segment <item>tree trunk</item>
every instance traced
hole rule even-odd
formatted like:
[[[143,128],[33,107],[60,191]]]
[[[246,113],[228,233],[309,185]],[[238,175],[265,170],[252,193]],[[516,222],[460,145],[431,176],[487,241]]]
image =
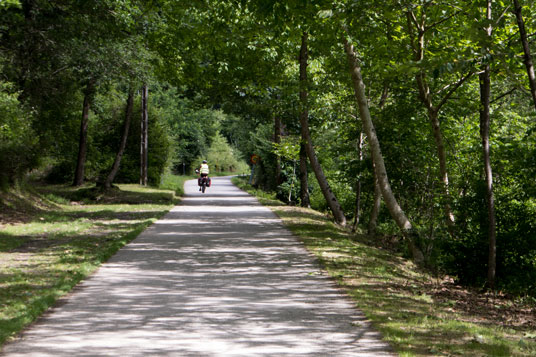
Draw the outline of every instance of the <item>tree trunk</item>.
[[[374,191],[373,204],[370,216],[368,227],[368,235],[375,235],[377,227],[377,221],[379,213],[381,206],[381,192],[376,175],[374,169],[373,173],[374,187]]]
[[[378,219],[381,206],[381,199],[382,197],[381,192],[376,175],[374,167],[374,163],[372,163],[373,167],[373,182],[374,188],[373,203],[370,215],[368,226],[367,233],[372,236],[376,234],[377,224]],[[387,83],[384,83],[384,87],[379,103],[379,108],[383,109],[387,101],[389,94],[389,88]]]
[[[310,134],[308,121],[307,84],[307,67],[308,56],[307,43],[308,35],[305,31],[302,36],[302,39],[299,58],[300,70],[300,97],[301,111],[300,116],[301,132],[304,142],[307,155],[322,192],[334,216],[336,222],[342,226],[346,225],[346,218],[342,209],[337,199],[331,189],[324,174],[321,166],[315,153]]]
[[[147,85],[143,85],[142,90],[142,97],[141,101],[142,107],[141,132],[140,158],[140,185],[147,186],[148,177],[147,173],[148,169],[148,111],[147,104],[148,90]]]
[[[431,124],[434,138],[436,145],[437,155],[439,163],[439,178],[442,185],[445,202],[444,209],[447,226],[449,227],[449,232],[453,232],[455,221],[450,204],[449,185],[448,173],[446,161],[446,153],[439,121],[439,110],[453,92],[463,81],[456,85],[453,90],[449,91],[438,106],[434,106],[431,92],[425,77],[425,73],[419,72],[415,76],[420,98],[427,111],[428,117]],[[415,24],[417,32],[417,37],[416,41],[412,42],[414,54],[414,60],[421,63],[424,58],[424,50],[425,43],[424,39],[425,31],[425,23]],[[407,12],[408,26],[408,31],[412,34],[411,28],[412,20],[412,12]]]
[[[343,41],[347,56],[353,84],[356,99],[359,109],[363,127],[368,139],[374,165],[376,175],[380,189],[386,205],[392,217],[402,232],[407,241],[415,261],[422,262],[424,259],[422,252],[416,245],[415,238],[411,223],[399,205],[392,191],[386,170],[380,146],[370,114],[367,99],[365,93],[365,87],[362,78],[357,56],[352,46],[344,36]]]
[[[110,189],[117,173],[118,173],[121,161],[126,146],[129,130],[131,121],[133,108],[133,97],[134,95],[132,90],[129,90],[127,101],[123,130],[120,146],[117,153],[111,170],[103,184],[104,189]]]
[[[429,119],[431,123],[436,144],[437,155],[439,163],[440,177],[440,181],[443,189],[443,193],[446,201],[444,205],[445,218],[450,230],[452,230],[455,224],[454,216],[450,205],[449,182],[447,166],[447,158],[445,146],[443,140],[443,136],[441,132],[439,119],[437,111],[431,110],[429,113]]]
[[[533,64],[528,40],[522,15],[522,8],[518,0],[514,0],[514,12],[516,16],[517,21],[522,44],[524,52],[524,61],[526,68],[529,80],[530,91],[532,96],[534,106],[536,107],[536,78]]]
[[[481,101],[480,118],[480,131],[482,143],[484,168],[486,184],[486,198],[488,213],[488,233],[489,245],[488,268],[488,284],[491,289],[495,287],[496,264],[496,226],[493,187],[493,181],[490,154],[489,132],[490,130],[490,102],[491,90],[490,67],[489,63],[485,62],[482,67],[482,71],[479,76]],[[487,20],[491,20],[491,0],[487,0]],[[491,41],[492,28],[489,24],[486,29],[487,41]],[[489,48],[486,48],[486,53],[489,53]]]
[[[360,219],[361,187],[361,181],[358,176],[356,184],[356,195],[355,204],[354,219],[354,223],[352,229],[353,232],[355,232],[359,223]],[[363,132],[360,132],[359,139],[357,145],[357,151],[360,164],[363,160],[363,153],[362,153],[364,138]]]
[[[80,186],[84,183],[85,165],[87,154],[87,135],[89,120],[89,112],[93,97],[95,89],[95,84],[94,80],[90,80],[87,84],[86,88],[84,92],[84,97],[81,123],[79,137],[79,148],[77,162],[73,184],[73,186]]]
[[[302,141],[300,144],[300,163],[299,167],[300,171],[300,194],[301,206],[304,207],[310,208],[310,201],[308,183],[307,155],[303,141],[304,140],[302,137]]]
[[[276,144],[280,144],[281,142],[281,119],[279,116],[275,116],[274,119],[274,143]],[[276,186],[279,186],[281,183],[281,161],[279,156],[276,156],[276,165],[275,170],[276,182]]]

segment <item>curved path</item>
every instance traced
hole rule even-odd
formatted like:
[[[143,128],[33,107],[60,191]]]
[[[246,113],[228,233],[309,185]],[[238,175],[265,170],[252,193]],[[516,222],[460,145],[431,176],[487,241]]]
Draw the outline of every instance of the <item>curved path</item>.
[[[2,355],[9,356],[315,356],[392,356],[391,350],[367,324],[364,317],[321,271],[313,258],[284,227],[277,217],[253,198],[232,185],[229,178],[213,178],[213,184],[204,195],[198,192],[195,180],[185,183],[186,195],[182,202],[120,251],[22,335],[20,339],[5,346]]]

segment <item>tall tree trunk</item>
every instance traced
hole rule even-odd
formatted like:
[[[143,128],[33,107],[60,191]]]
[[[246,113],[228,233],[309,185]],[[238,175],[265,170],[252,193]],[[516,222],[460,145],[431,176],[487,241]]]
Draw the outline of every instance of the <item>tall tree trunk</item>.
[[[148,169],[148,110],[147,105],[148,89],[147,85],[143,85],[142,90],[142,97],[141,101],[142,107],[141,132],[140,158],[140,185],[146,186],[148,182],[148,177],[147,173]]]
[[[489,132],[490,130],[490,103],[491,89],[490,66],[488,62],[482,64],[482,71],[479,76],[481,100],[480,121],[480,131],[482,143],[484,168],[486,184],[486,197],[488,213],[488,234],[489,244],[488,267],[488,284],[491,289],[495,287],[496,264],[496,226],[494,200],[493,187],[493,181],[490,154]],[[486,14],[487,20],[491,20],[491,0],[487,0],[487,7]],[[490,23],[486,28],[487,41],[491,42],[492,27]],[[489,47],[485,46],[486,53],[489,53]]]
[[[93,98],[94,93],[95,89],[95,82],[92,78],[87,84],[84,93],[84,97],[82,115],[79,137],[79,148],[77,162],[73,184],[73,186],[79,186],[83,184],[84,180],[86,158],[87,156],[87,135],[89,120],[89,112]]]
[[[513,0],[514,4],[514,12],[516,16],[517,21],[522,44],[524,52],[524,61],[528,75],[530,90],[535,108],[536,108],[536,78],[533,64],[528,40],[522,15],[522,8],[518,0]]]
[[[428,114],[432,127],[434,137],[436,144],[437,155],[439,163],[440,180],[445,198],[444,211],[447,224],[451,229],[454,227],[455,221],[450,204],[449,183],[447,164],[447,157],[439,120],[438,115],[438,111],[434,110],[430,110]]]
[[[411,223],[399,205],[391,189],[380,146],[370,114],[367,99],[365,93],[365,87],[362,78],[359,63],[354,48],[344,36],[343,41],[346,52],[353,84],[356,99],[359,109],[363,127],[368,139],[374,165],[376,175],[384,201],[392,217],[404,235],[407,241],[415,261],[422,262],[424,259],[422,252],[417,246],[415,240],[415,232],[413,231]]]
[[[377,221],[379,213],[381,206],[381,192],[374,168],[373,175],[374,185],[374,189],[373,204],[370,216],[368,227],[368,235],[375,235],[377,227]]]
[[[277,114],[274,118],[274,143],[276,144],[280,144],[281,142],[281,119]],[[276,156],[276,166],[275,170],[276,182],[276,186],[279,186],[281,183],[281,161],[279,156]]]
[[[307,98],[308,94],[307,89],[307,76],[308,54],[307,44],[308,36],[307,32],[303,32],[302,37],[299,59],[300,69],[300,97],[301,111],[300,116],[301,132],[304,142],[307,155],[320,187],[325,199],[333,214],[336,222],[341,225],[346,225],[346,219],[343,211],[337,199],[331,189],[316,155],[312,142],[309,129],[308,118],[308,105]]]
[[[361,193],[361,181],[358,176],[356,184],[356,197],[355,202],[354,221],[352,229],[354,233],[357,229],[358,224],[359,226],[360,216]],[[364,137],[363,132],[360,132],[359,139],[357,145],[357,152],[360,164],[363,160],[363,147]]]
[[[307,155],[303,141],[303,137],[300,146],[300,163],[299,167],[300,171],[300,194],[301,206],[309,208],[310,206],[310,202],[308,182],[308,174],[307,159]]]
[[[132,89],[130,89],[128,95],[124,121],[123,128],[122,136],[119,148],[117,153],[111,170],[103,184],[103,188],[107,189],[111,188],[113,182],[119,170],[120,165],[123,154],[126,146],[129,130],[132,116],[133,108],[133,98],[134,94]]]
[[[468,77],[462,78],[445,96],[437,106],[434,105],[432,95],[424,73],[420,72],[415,75],[420,99],[427,111],[428,117],[431,124],[436,147],[439,164],[439,179],[442,185],[443,193],[445,201],[444,208],[446,222],[452,235],[455,221],[450,204],[449,185],[445,145],[444,144],[439,119],[439,111],[443,105],[454,92]],[[414,61],[421,62],[424,58],[425,43],[424,38],[427,29],[425,26],[425,17],[422,18],[422,23],[419,24],[412,12],[407,12],[408,30],[413,36],[412,23],[415,27],[417,32],[415,41],[412,40],[412,44],[414,53]]]

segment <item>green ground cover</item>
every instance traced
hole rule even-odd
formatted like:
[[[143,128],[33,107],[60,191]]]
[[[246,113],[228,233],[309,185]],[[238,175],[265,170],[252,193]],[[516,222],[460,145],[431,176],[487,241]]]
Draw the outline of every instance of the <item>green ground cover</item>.
[[[148,188],[135,185],[119,185],[107,194],[102,194],[88,186],[78,189],[67,186],[35,186],[30,190],[21,190],[0,194],[0,345],[33,321],[60,297],[68,292],[80,281],[92,273],[98,266],[164,214],[177,202],[182,190],[184,180],[190,178],[168,175],[164,179],[160,188]]]
[[[262,204],[270,207],[283,221],[290,230],[299,237],[341,287],[342,286],[388,342],[403,356],[535,356],[536,350],[535,307],[529,303],[497,294],[485,294],[457,285],[447,277],[438,277],[421,270],[412,263],[391,250],[381,248],[378,240],[359,234],[354,234],[334,224],[323,214],[309,209],[285,206],[271,195],[248,186],[246,180],[234,179],[235,184],[258,197]]]

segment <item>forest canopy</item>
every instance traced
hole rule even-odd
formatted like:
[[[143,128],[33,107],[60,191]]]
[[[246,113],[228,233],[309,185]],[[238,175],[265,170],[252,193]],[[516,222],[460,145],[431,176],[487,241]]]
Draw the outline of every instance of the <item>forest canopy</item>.
[[[140,182],[140,140],[146,127],[147,182],[157,185],[166,169],[180,174],[190,172],[206,157],[221,171],[244,171],[242,162],[258,156],[253,183],[261,188],[277,192],[281,201],[329,212],[335,222],[375,236],[397,236],[408,256],[437,272],[449,274],[462,283],[504,289],[517,294],[536,294],[536,83],[533,64],[536,5],[533,1],[375,1],[269,0],[233,1],[197,0],[188,2],[167,0],[137,1],[5,0],[0,2],[0,185],[6,189],[36,172],[50,182],[70,184],[125,182]]]

